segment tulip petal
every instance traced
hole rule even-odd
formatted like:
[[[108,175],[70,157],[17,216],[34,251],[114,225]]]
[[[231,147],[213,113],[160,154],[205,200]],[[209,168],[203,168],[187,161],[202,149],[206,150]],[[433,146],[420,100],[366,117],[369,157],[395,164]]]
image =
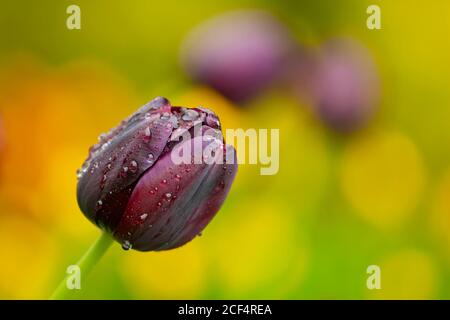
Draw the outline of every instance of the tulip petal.
[[[153,168],[144,174],[137,184],[131,196],[127,207],[114,235],[119,242],[128,242],[137,250],[144,251],[168,249],[182,245],[197,235],[207,224],[219,209],[230,187],[237,167],[235,160],[233,164],[208,164],[204,162],[197,164],[193,163],[185,164],[175,164],[170,153],[166,153]],[[211,142],[200,136],[181,143],[180,147],[187,144],[193,146],[197,143],[202,143],[203,149]],[[219,141],[218,148],[223,148],[223,143],[216,138],[215,142]],[[224,154],[217,152],[216,159]]]
[[[166,250],[175,248],[181,246],[190,241],[196,236],[199,235],[215,215],[223,203],[230,189],[235,176],[237,172],[237,160],[235,156],[235,150],[229,145],[227,145],[227,153],[232,152],[234,155],[234,159],[233,163],[215,164],[211,170],[208,177],[208,181],[202,185],[200,189],[196,192],[190,203],[201,203],[195,210],[183,228],[177,233],[175,238],[169,240],[168,244],[158,249],[159,250]],[[202,202],[201,199],[206,199]]]
[[[150,110],[164,108],[169,105],[167,99],[157,98],[140,109],[134,114],[101,138],[99,143],[92,148],[88,159],[85,164],[85,173],[80,177],[77,192],[78,202],[81,209],[88,218],[102,228],[113,231],[119,220],[125,208],[134,185],[141,175],[155,163],[165,148],[172,131],[172,124],[158,112],[149,113]]]

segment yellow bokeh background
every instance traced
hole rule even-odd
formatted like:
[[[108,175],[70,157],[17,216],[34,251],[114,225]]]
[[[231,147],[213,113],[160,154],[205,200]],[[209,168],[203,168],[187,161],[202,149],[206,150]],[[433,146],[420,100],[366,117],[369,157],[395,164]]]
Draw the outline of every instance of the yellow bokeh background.
[[[450,299],[450,138],[450,1],[376,1],[381,8],[382,30],[369,30],[366,26],[366,9],[373,1],[360,0],[271,2],[259,0],[182,2],[171,0],[160,2],[136,1],[132,3],[80,0],[82,30],[67,30],[66,23],[68,1],[44,1],[34,4],[17,1],[2,4],[0,15],[0,203],[0,299],[46,299],[64,275],[68,265],[74,263],[100,233],[80,212],[76,200],[76,172],[99,135],[117,124],[141,105],[158,96],[166,96],[174,105],[211,107],[218,115],[224,128],[280,129],[280,162],[278,174],[271,176],[260,175],[260,165],[242,164],[230,193],[222,208],[201,236],[181,248],[167,252],[147,252],[123,251],[118,244],[113,245],[75,297],[83,299],[226,299],[245,298],[272,299]],[[279,17],[302,45],[315,45],[336,36],[354,37],[373,54],[380,77],[381,97],[377,111],[367,126],[352,134],[340,134],[326,127],[315,115],[306,101],[300,101],[281,88],[270,89],[246,106],[237,105],[209,87],[189,81],[179,64],[179,47],[189,31],[203,21],[220,13],[243,8],[264,9]],[[374,264],[381,267],[381,290],[371,290],[366,287],[366,267]]]

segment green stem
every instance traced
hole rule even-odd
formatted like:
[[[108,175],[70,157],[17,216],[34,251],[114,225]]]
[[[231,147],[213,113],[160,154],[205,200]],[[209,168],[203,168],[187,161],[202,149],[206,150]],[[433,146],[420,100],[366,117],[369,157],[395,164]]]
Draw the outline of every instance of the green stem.
[[[80,276],[85,279],[89,273],[102,257],[107,250],[113,242],[113,238],[105,232],[102,232],[99,238],[91,246],[85,254],[81,258],[76,264],[80,269]],[[67,285],[68,276],[72,275],[67,275],[59,285],[50,298],[50,299],[54,300],[58,300],[67,299],[73,294],[74,289],[69,289]]]

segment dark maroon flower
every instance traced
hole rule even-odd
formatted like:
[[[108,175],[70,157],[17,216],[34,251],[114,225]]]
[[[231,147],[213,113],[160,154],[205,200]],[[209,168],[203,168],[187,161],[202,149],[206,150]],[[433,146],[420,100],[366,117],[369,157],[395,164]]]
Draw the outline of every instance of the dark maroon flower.
[[[184,43],[181,53],[182,64],[190,76],[197,81],[212,87],[231,100],[238,103],[245,102],[257,96],[279,77],[295,45],[291,35],[277,19],[267,12],[258,10],[246,10],[233,12],[224,14],[202,24],[189,35]]]
[[[333,128],[342,131],[351,131],[359,128],[366,124],[376,109],[379,97],[379,80],[375,64],[368,50],[356,41],[343,38],[338,38],[327,42],[323,45],[321,54],[311,83],[313,106],[320,118]]]
[[[172,249],[187,243],[202,231],[220,208],[230,188],[237,169],[237,164],[234,149],[224,143],[218,118],[212,111],[202,108],[187,108],[171,106],[168,100],[163,98],[157,98],[141,108],[115,128],[99,137],[99,142],[91,148],[87,159],[78,173],[77,197],[79,206],[87,218],[113,236],[126,249],[132,248],[143,251]]]

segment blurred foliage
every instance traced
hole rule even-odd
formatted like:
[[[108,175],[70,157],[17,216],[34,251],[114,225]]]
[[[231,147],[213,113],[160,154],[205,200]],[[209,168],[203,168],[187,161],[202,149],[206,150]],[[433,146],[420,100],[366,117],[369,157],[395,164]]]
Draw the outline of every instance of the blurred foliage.
[[[99,232],[79,212],[75,197],[76,171],[99,134],[115,125],[139,106],[158,95],[168,97],[174,105],[203,105],[217,111],[226,128],[280,128],[280,172],[273,176],[260,176],[258,166],[242,165],[230,194],[222,209],[203,235],[179,250],[155,253],[124,252],[115,244],[84,284],[77,298],[289,298],[450,298],[450,74],[450,1],[376,1],[382,12],[382,30],[371,31],[366,28],[366,9],[373,1],[223,1],[145,1],[121,2],[76,0],[81,9],[82,29],[70,31],[66,28],[66,9],[73,1],[12,1],[3,3],[0,18],[0,115],[4,139],[0,160],[0,237],[3,244],[0,254],[0,298],[46,298],[62,277],[68,264],[74,263]],[[236,8],[261,8],[269,10],[286,22],[300,42],[315,45],[334,35],[352,36],[363,42],[374,55],[381,76],[382,98],[379,112],[367,128],[352,135],[339,135],[324,127],[307,108],[281,90],[273,89],[244,109],[234,105],[210,89],[189,83],[179,66],[178,55],[180,43],[192,27],[212,16]],[[381,265],[383,290],[371,291],[366,288],[366,267],[372,264]]]

